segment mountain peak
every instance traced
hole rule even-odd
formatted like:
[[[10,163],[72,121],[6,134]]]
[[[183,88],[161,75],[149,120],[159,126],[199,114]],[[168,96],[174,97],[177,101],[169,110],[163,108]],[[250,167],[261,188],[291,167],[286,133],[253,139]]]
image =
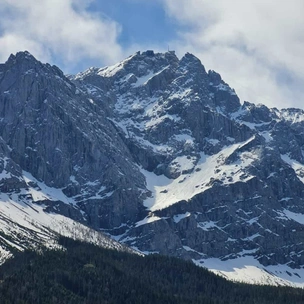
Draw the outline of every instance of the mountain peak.
[[[26,60],[29,61],[35,62],[39,62],[30,52],[26,51],[19,51],[21,52],[17,52],[16,55],[12,54],[9,57],[6,63],[11,64],[12,64]]]
[[[29,76],[36,77],[43,75],[45,76],[49,75],[58,76],[64,80],[64,81],[68,81],[64,74],[58,67],[54,65],[52,66],[48,63],[45,64],[36,59],[31,53],[25,50],[26,51],[20,51],[15,54],[11,54],[6,62],[0,66],[0,69],[4,71],[6,70],[15,74],[10,76],[11,80],[12,81],[17,79],[21,74]]]
[[[202,65],[201,60],[193,54],[188,52],[182,57],[181,61],[191,62]]]
[[[16,53],[16,57],[18,58],[18,57],[30,59],[35,59],[36,61],[36,59],[29,51],[25,50],[26,51],[21,51]]]
[[[50,67],[50,65],[48,64],[44,64],[37,60],[32,54],[27,51],[20,51],[22,52],[17,52],[15,55],[11,54],[8,59],[5,63],[3,67],[4,70],[10,71],[10,73],[15,73],[16,78],[18,74],[31,74],[38,71],[42,70],[45,67]]]

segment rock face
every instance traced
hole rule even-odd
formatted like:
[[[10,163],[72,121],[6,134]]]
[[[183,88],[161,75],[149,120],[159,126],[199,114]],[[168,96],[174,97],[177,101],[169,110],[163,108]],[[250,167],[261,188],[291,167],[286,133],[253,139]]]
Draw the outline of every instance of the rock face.
[[[172,51],[162,54],[147,51],[142,53],[138,52],[114,66],[103,68],[93,68],[68,78],[56,67],[41,63],[26,51],[12,55],[5,64],[0,65],[0,169],[2,173],[0,183],[1,192],[16,195],[31,186],[25,176],[29,172],[32,177],[50,189],[60,190],[61,196],[47,195],[38,199],[31,193],[27,200],[45,205],[46,211],[57,212],[110,234],[117,240],[144,251],[173,255],[198,261],[209,258],[225,260],[251,256],[263,265],[287,264],[294,269],[304,266],[303,250],[304,224],[304,131],[304,112],[298,109],[273,109],[247,102],[241,104],[235,92],[213,71],[207,72],[198,58],[189,53],[179,60]]]
[[[26,51],[13,56],[1,67],[0,98],[0,135],[10,151],[8,157],[24,170],[29,172],[39,180],[51,187],[60,188],[68,197],[72,197],[79,208],[86,212],[86,221],[93,227],[111,227],[130,220],[134,221],[141,208],[141,201],[137,198],[143,193],[138,189],[145,188],[144,179],[139,173],[139,169],[133,162],[133,158],[111,121],[107,119],[105,111],[67,79],[57,67],[42,64]],[[115,207],[109,200],[110,196],[115,202]],[[128,189],[128,193],[122,192],[120,188]]]

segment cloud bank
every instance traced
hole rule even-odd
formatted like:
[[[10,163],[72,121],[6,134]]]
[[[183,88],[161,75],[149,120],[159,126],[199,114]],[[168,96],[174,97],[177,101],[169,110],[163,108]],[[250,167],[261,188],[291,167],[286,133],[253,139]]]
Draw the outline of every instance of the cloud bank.
[[[83,60],[93,60],[102,64],[112,63],[122,58],[122,51],[117,39],[121,29],[118,23],[103,16],[92,13],[87,9],[91,1],[89,0],[17,0],[0,0],[0,61],[2,62],[6,60],[10,54],[22,50],[27,50],[42,61],[56,62],[59,58],[61,64],[71,69],[77,65]]]
[[[58,64],[65,72],[76,72],[84,69],[91,65],[102,66],[115,63],[135,51],[153,48],[164,52],[164,45],[170,45],[170,49],[175,49],[179,57],[190,51],[200,58],[207,69],[214,69],[234,88],[242,100],[265,104],[271,107],[297,107],[304,108],[304,19],[302,15],[304,11],[304,0],[281,1],[273,0],[116,0],[125,4],[135,2],[145,6],[150,1],[154,1],[163,7],[168,17],[179,32],[174,41],[133,41],[131,45],[121,46],[118,38],[128,34],[118,22],[132,22],[132,14],[123,20],[112,20],[101,13],[92,13],[92,1],[102,10],[102,0],[0,0],[0,62],[4,62],[10,54],[22,50],[28,50],[41,61]],[[138,11],[132,13],[140,14],[140,5],[137,6]],[[158,22],[157,18],[151,13],[151,18]]]
[[[218,71],[229,84],[236,89],[241,98],[257,103],[264,103],[270,106],[283,107],[294,106],[304,108],[304,89],[302,85],[304,78],[304,61],[303,57],[304,51],[304,20],[303,16],[304,8],[303,0],[280,1],[274,0],[235,0],[231,1],[223,0],[212,1],[208,0],[162,0],[168,15],[184,26],[184,30],[180,32],[180,39],[174,42],[176,50],[180,53],[190,51],[197,55],[208,68]]]

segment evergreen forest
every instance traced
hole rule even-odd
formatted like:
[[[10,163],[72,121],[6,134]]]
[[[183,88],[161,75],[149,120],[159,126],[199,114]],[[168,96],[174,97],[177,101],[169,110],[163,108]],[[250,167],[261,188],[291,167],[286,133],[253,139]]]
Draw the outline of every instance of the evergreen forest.
[[[156,255],[150,255],[145,257],[134,254],[101,248],[94,245],[60,237],[60,243],[66,250],[52,250],[42,249],[38,251],[27,251],[20,253],[15,253],[13,258],[9,260],[0,267],[0,304],[7,304],[52,304],[92,304],[97,303],[120,304],[153,304],[192,304],[196,303],[209,304],[256,304],[274,304],[287,303],[291,304],[304,303],[304,290],[295,288],[250,285],[231,282],[189,262],[175,258]]]

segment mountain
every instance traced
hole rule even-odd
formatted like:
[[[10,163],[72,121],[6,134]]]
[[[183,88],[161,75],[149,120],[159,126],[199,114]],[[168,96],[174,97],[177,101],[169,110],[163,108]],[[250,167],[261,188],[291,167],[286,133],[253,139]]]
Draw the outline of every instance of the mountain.
[[[107,152],[107,143],[110,139],[105,137],[108,128],[113,127],[96,121],[97,130],[87,127],[87,121],[88,117],[84,114],[89,110],[90,103],[76,92],[76,88],[63,74],[57,67],[42,64],[27,52],[20,52],[16,56],[12,55],[5,64],[0,65],[0,130],[0,172],[0,262],[9,257],[14,249],[22,250],[39,246],[57,247],[58,234],[93,242],[107,248],[115,248],[126,251],[125,247],[102,234],[84,225],[85,221],[83,212],[77,205],[78,199],[90,196],[89,200],[93,202],[100,197],[107,196],[96,177],[96,163],[92,155],[92,137],[97,138],[99,132],[103,137],[103,150]],[[71,172],[82,173],[83,182],[81,192]],[[90,190],[99,188],[97,196],[90,195]],[[98,165],[107,161],[99,157]],[[120,143],[110,140],[118,149]],[[77,194],[71,197],[70,192]],[[97,112],[100,118],[102,113]],[[75,121],[81,123],[76,125]]]
[[[304,284],[303,260],[304,206],[303,202],[304,184],[304,112],[299,109],[270,109],[265,106],[247,102],[241,104],[234,90],[214,71],[206,71],[199,59],[187,52],[180,60],[172,50],[163,54],[148,51],[136,53],[116,65],[103,68],[91,68],[79,74],[66,76],[56,67],[41,63],[26,51],[11,55],[6,63],[0,65],[0,133],[1,149],[0,162],[2,169],[0,185],[1,195],[0,213],[1,245],[6,251],[10,241],[17,247],[21,243],[15,231],[23,230],[22,237],[28,233],[29,222],[31,231],[26,243],[31,245],[40,234],[54,230],[58,233],[65,234],[65,227],[55,228],[51,224],[43,225],[44,219],[52,223],[52,218],[68,221],[106,233],[114,239],[144,253],[156,252],[193,261],[230,278],[256,283],[283,284]],[[35,221],[39,222],[39,233],[33,234],[36,226]]]

